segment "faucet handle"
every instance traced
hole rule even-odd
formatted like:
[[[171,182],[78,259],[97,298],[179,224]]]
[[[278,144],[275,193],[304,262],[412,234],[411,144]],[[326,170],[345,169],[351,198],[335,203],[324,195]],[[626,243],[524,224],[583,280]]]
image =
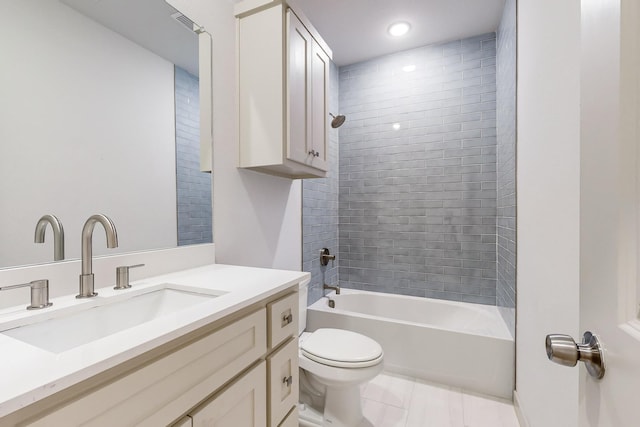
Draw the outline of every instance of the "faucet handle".
[[[129,283],[129,270],[132,268],[136,268],[144,266],[146,264],[135,264],[137,265],[122,266],[116,267],[116,285],[114,288],[115,290],[119,290],[131,288],[131,286]]]
[[[336,255],[331,255],[329,249],[327,248],[322,248],[320,252],[320,262],[321,266],[327,266],[330,260],[333,261],[336,259]]]
[[[41,309],[51,306],[53,303],[49,302],[49,296],[48,279],[40,279],[27,283],[0,287],[0,291],[25,287],[29,286],[30,290],[31,304],[27,308],[28,310]]]

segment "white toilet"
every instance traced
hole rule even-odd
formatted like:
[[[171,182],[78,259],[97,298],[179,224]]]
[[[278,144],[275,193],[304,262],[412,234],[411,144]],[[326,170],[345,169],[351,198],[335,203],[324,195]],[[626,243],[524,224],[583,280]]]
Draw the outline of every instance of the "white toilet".
[[[307,283],[300,285],[299,302],[300,307],[299,338],[300,396],[300,427],[320,426],[343,427],[357,427],[362,420],[362,410],[360,396],[360,385],[372,379],[383,370],[383,351],[381,346],[374,340],[361,334],[345,330],[324,328],[313,332],[303,332],[306,327],[307,295]]]

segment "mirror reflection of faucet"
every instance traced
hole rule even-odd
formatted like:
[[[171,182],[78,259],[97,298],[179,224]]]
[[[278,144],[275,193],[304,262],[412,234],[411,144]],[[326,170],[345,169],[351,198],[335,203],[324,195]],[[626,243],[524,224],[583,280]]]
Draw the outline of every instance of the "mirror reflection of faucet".
[[[94,276],[92,272],[92,237],[94,229],[96,223],[100,223],[104,228],[106,233],[107,247],[112,248],[118,247],[118,240],[115,225],[110,218],[105,215],[99,214],[91,216],[85,223],[82,230],[81,253],[81,271],[79,287],[79,293],[75,298],[87,298],[96,296],[98,294],[94,290]]]
[[[64,260],[65,256],[64,245],[64,230],[62,224],[58,218],[54,215],[46,214],[41,217],[38,221],[35,230],[34,239],[34,243],[45,243],[45,232],[47,224],[50,224],[53,232],[54,244],[54,261]]]

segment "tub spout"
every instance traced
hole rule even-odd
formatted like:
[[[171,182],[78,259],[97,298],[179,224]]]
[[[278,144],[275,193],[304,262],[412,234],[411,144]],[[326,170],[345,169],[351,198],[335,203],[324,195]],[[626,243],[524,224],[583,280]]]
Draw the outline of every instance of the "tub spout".
[[[323,284],[323,290],[334,290],[336,293],[336,295],[340,295],[340,285],[332,286],[325,284]]]

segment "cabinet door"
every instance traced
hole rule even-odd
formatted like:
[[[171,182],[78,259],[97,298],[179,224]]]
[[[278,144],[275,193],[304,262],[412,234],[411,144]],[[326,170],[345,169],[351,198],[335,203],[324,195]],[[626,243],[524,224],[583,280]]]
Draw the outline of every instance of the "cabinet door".
[[[311,112],[312,116],[311,121],[311,148],[318,154],[311,159],[310,165],[317,168],[325,171],[327,170],[328,152],[327,146],[328,142],[328,125],[329,113],[328,109],[329,79],[330,66],[328,56],[314,39],[312,44],[311,67]]]
[[[263,361],[249,372],[198,408],[191,415],[194,427],[266,427],[267,412],[266,407],[266,362]]]
[[[297,403],[299,396],[299,385],[298,342],[297,338],[293,338],[285,346],[267,358],[268,379],[269,426],[274,427],[279,426],[281,422]]]
[[[287,13],[288,40],[287,49],[287,116],[288,120],[287,133],[287,158],[294,161],[305,164],[311,156],[311,127],[310,123],[311,117],[311,88],[309,84],[311,77],[311,72],[309,65],[311,61],[312,47],[313,40],[307,30],[290,9]]]

